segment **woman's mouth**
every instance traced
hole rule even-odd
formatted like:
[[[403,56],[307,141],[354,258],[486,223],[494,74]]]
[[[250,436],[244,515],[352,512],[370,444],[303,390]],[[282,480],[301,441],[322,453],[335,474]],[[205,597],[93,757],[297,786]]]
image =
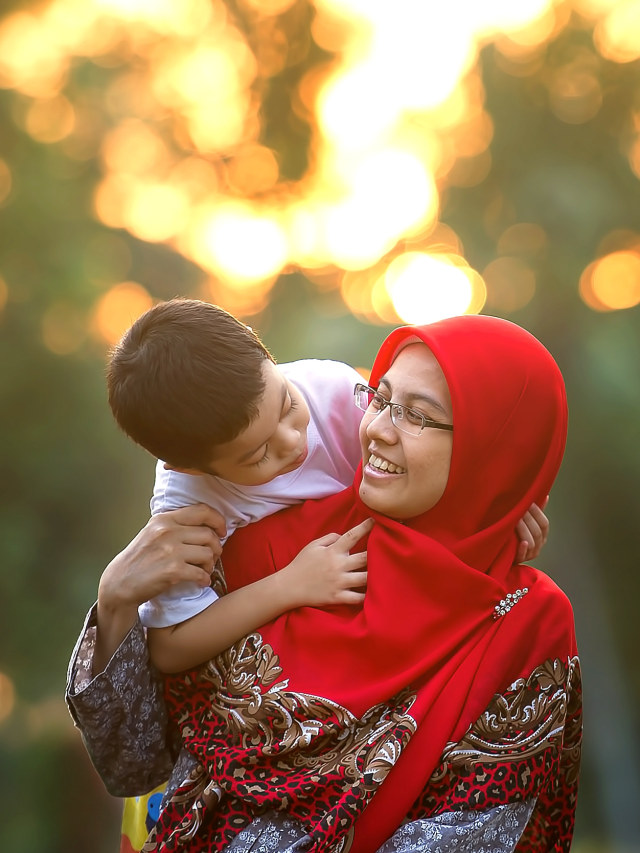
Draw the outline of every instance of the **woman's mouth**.
[[[394,474],[406,474],[407,469],[379,457],[372,453],[371,452],[368,462],[368,466],[378,471]]]

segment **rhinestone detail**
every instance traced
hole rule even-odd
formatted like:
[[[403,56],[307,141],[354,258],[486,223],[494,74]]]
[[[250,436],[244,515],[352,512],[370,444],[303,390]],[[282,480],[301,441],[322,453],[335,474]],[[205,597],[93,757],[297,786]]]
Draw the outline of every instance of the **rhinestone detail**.
[[[500,601],[494,608],[494,613],[493,618],[496,620],[505,615],[519,602],[529,591],[528,586],[521,589],[517,589],[514,593],[508,593],[505,598]]]

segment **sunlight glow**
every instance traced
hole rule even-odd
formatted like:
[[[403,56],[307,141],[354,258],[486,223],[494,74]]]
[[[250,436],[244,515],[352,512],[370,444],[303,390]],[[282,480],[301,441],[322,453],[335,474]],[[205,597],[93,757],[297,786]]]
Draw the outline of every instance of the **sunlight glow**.
[[[12,176],[11,171],[7,163],[2,159],[0,159],[0,206],[8,198],[11,192],[12,184]]]
[[[487,286],[487,302],[492,310],[502,313],[510,314],[526,306],[534,297],[536,289],[536,280],[535,275],[531,267],[518,257],[503,256],[494,260],[484,269],[482,274]]]
[[[69,301],[57,301],[45,311],[41,323],[43,344],[56,355],[69,355],[77,351],[87,338],[87,325],[86,318],[77,306]]]
[[[605,256],[587,267],[580,279],[580,293],[584,301],[594,310],[605,311],[627,309],[640,304],[640,253],[633,251],[617,251]]]
[[[103,173],[94,187],[94,215],[105,227],[126,230],[140,240],[166,243],[203,270],[203,293],[247,311],[259,310],[276,276],[295,267],[313,275],[333,275],[348,309],[374,323],[481,310],[486,294],[484,279],[463,261],[461,245],[448,245],[439,253],[426,236],[437,230],[442,194],[451,188],[481,185],[494,169],[493,130],[477,56],[488,43],[496,45],[499,65],[523,76],[540,65],[548,42],[571,22],[573,9],[596,22],[595,42],[601,56],[618,63],[640,58],[640,0],[487,0],[481,4],[455,0],[441,4],[407,0],[311,0],[312,27],[300,37],[293,0],[244,0],[239,9],[220,0],[52,0],[0,16],[0,87],[19,93],[13,119],[36,141],[55,146],[78,165],[97,158]],[[589,50],[550,68],[546,83],[549,110],[561,122],[580,125],[598,116],[604,97],[601,75]],[[505,244],[486,269],[489,304],[505,312],[519,310],[535,296],[534,250]],[[96,306],[94,326],[107,341],[122,318],[152,299],[142,286],[126,282],[109,291]],[[287,149],[266,116],[265,103],[284,84],[291,101],[290,122],[308,124],[310,139],[303,158]],[[632,304],[634,289],[601,284],[603,257],[581,285],[582,297],[604,305]],[[54,304],[42,320],[48,348],[61,353],[79,338]],[[293,85],[283,73],[299,65],[311,49],[329,53]],[[627,143],[630,167],[640,177],[640,125]],[[0,159],[0,204],[12,194],[11,164]],[[102,82],[78,96],[75,74],[88,69]],[[546,245],[546,234],[527,234]],[[624,273],[635,281],[629,259]]]
[[[267,279],[280,271],[286,262],[288,251],[286,236],[276,220],[266,215],[256,215],[247,204],[232,203],[218,206],[207,219],[201,223],[199,233],[195,240],[197,257],[204,267],[219,275],[224,281],[231,282],[235,281],[239,284]]]
[[[153,301],[147,290],[136,282],[124,282],[114,286],[98,300],[94,312],[92,326],[96,334],[110,345],[115,345],[126,330],[138,317],[153,305]]]
[[[399,317],[406,323],[419,324],[427,323],[468,312],[474,302],[474,276],[468,274],[468,268],[461,259],[456,259],[459,263],[454,263],[452,257],[445,255],[432,255],[420,252],[410,252],[396,258],[388,267],[385,278],[386,286],[392,303]]]
[[[640,58],[640,0],[618,0],[609,13],[596,26],[594,34],[594,42],[603,57],[615,62],[631,62]]]
[[[4,722],[11,714],[15,706],[15,688],[12,680],[5,674],[0,671],[0,723]]]

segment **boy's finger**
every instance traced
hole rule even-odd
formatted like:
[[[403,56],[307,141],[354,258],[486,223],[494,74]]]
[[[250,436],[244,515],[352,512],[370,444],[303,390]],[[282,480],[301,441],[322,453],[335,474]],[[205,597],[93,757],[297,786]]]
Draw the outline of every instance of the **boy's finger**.
[[[352,528],[343,534],[338,541],[348,549],[354,545],[372,529],[374,523],[373,519],[367,519]]]
[[[360,572],[353,572],[349,574],[348,579],[348,589],[359,589],[367,586],[367,573],[365,570]]]
[[[339,603],[346,604],[361,604],[365,599],[365,593],[361,593],[351,590],[344,590],[339,597]]]
[[[358,568],[365,566],[367,563],[367,552],[363,551],[348,556],[348,571],[352,571]]]

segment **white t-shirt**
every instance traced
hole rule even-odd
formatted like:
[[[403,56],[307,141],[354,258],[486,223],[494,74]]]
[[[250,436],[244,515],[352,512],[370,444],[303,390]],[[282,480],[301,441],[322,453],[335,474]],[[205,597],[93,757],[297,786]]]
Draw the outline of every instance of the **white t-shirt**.
[[[308,456],[299,468],[258,486],[241,486],[211,475],[190,475],[164,469],[162,461],[158,461],[151,510],[154,514],[197,503],[205,503],[219,511],[225,519],[228,537],[235,529],[310,498],[319,498],[337,493],[352,483],[354,472],[361,458],[358,430],[363,413],[354,405],[353,388],[362,378],[353,368],[343,363],[327,360],[303,360],[277,366],[283,375],[299,389],[308,405],[310,414],[308,429]],[[141,605],[139,611],[142,624],[151,627],[164,627],[177,624],[206,609],[218,596],[210,587],[202,588],[193,583],[180,583],[161,595]]]

